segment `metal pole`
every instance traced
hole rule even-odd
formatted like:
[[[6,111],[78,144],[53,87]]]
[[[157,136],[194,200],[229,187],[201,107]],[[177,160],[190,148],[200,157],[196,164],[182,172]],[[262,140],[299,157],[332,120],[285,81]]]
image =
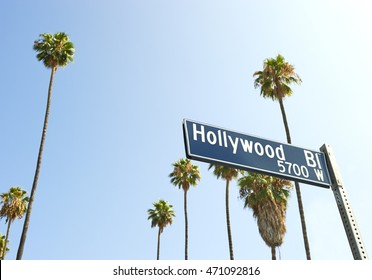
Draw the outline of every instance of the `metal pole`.
[[[355,260],[364,260],[368,259],[366,248],[364,246],[360,232],[357,225],[355,217],[352,210],[350,201],[348,199],[347,193],[340,174],[336,160],[335,156],[332,149],[329,145],[324,144],[320,149],[325,155],[327,165],[331,179],[332,184],[331,186],[339,211],[345,230],[349,243],[353,256]]]

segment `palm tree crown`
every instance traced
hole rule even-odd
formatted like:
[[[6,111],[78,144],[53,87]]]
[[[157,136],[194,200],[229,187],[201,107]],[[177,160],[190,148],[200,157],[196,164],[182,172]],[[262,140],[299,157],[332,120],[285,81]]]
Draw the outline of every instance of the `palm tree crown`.
[[[286,96],[290,96],[292,93],[292,89],[290,88],[290,84],[294,83],[299,85],[302,81],[298,74],[294,70],[294,66],[285,61],[285,59],[282,55],[278,54],[276,58],[269,58],[264,61],[264,66],[262,71],[257,71],[252,75],[257,77],[254,82],[255,89],[256,88],[260,87],[261,91],[260,93],[263,97],[267,98],[271,98],[273,100],[282,99]]]
[[[171,179],[171,183],[176,186],[183,189],[184,191],[188,191],[190,186],[196,186],[197,183],[201,178],[198,166],[192,164],[192,162],[188,159],[183,159],[183,158],[173,164],[174,169],[172,173],[168,174]]]
[[[26,196],[26,192],[19,187],[11,187],[7,193],[2,193],[1,196],[2,201],[1,202],[2,206],[0,210],[0,218],[6,218],[6,223],[8,223],[6,235],[5,239],[2,246],[2,250],[1,259],[4,259],[7,249],[8,239],[9,237],[10,227],[13,221],[17,218],[22,218],[27,209],[27,205],[30,199]]]
[[[283,242],[286,230],[285,221],[285,216],[287,207],[287,203],[290,191],[291,182],[287,180],[261,174],[246,172],[246,175],[239,179],[238,184],[240,187],[240,198],[244,200],[244,207],[252,209],[253,215],[257,220],[260,235],[266,244],[272,249],[273,259],[276,259],[275,252],[275,247],[280,246]]]
[[[172,205],[168,205],[168,202],[160,199],[158,202],[153,202],[154,209],[148,209],[148,217],[149,221],[151,218],[151,227],[159,227],[160,232],[162,233],[165,227],[172,224],[173,220],[172,218],[176,216],[175,215]]]
[[[213,173],[217,178],[217,179],[221,178],[225,180],[230,181],[237,178],[239,174],[241,172],[240,170],[225,166],[220,165],[210,164],[209,167],[209,169],[213,168]]]
[[[29,199],[26,195],[26,191],[23,190],[19,187],[11,187],[9,191],[9,192],[1,194],[2,202],[1,200],[2,206],[0,210],[0,217],[2,218],[6,217],[6,222],[12,222],[17,218],[22,218],[27,208],[27,204],[29,200]]]
[[[9,251],[8,242],[5,241],[6,237],[6,236],[0,233],[0,258],[4,259],[5,256],[8,251]],[[5,252],[4,250],[5,247]]]
[[[67,34],[63,32],[58,32],[53,35],[48,33],[41,34],[40,39],[35,41],[33,48],[37,53],[37,58],[39,61],[43,61],[45,67],[50,68],[55,68],[59,66],[63,67],[67,65],[68,63],[73,61],[73,56],[75,51],[73,43],[70,40]]]

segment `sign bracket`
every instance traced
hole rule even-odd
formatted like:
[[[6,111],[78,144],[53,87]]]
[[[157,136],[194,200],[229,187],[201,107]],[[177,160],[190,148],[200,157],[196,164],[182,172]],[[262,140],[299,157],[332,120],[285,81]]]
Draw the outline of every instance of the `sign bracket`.
[[[362,240],[361,234],[359,230],[357,225],[355,216],[352,210],[351,205],[346,192],[345,186],[342,180],[336,160],[334,153],[332,149],[329,145],[324,144],[320,149],[325,155],[328,168],[331,179],[331,188],[333,192],[336,202],[344,227],[354,259],[357,260],[364,260],[368,259],[367,252]]]

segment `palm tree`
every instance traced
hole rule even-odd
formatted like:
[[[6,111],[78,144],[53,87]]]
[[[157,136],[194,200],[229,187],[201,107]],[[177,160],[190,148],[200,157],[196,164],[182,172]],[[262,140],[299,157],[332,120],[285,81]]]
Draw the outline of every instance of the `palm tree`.
[[[226,220],[228,237],[230,260],[234,260],[233,249],[232,236],[230,223],[229,202],[229,184],[232,179],[236,179],[238,176],[240,172],[238,169],[231,168],[229,167],[212,164],[210,164],[209,169],[214,168],[213,173],[217,178],[217,179],[221,178],[225,180],[226,182],[226,192],[225,196],[226,212]]]
[[[4,243],[3,243],[1,259],[4,259],[6,251],[6,246],[8,242],[10,227],[13,221],[17,218],[21,219],[23,216],[27,208],[27,204],[30,199],[26,196],[26,192],[19,187],[11,187],[9,191],[1,194],[2,202],[1,200],[2,206],[0,210],[0,218],[6,218],[6,223],[8,223],[6,235]]]
[[[38,156],[34,178],[32,186],[29,204],[25,219],[17,255],[17,260],[22,259],[23,252],[28,230],[32,208],[33,203],[38,181],[41,164],[44,145],[48,123],[52,93],[52,88],[54,76],[59,66],[62,67],[73,61],[73,56],[75,51],[73,43],[69,39],[68,35],[62,32],[58,32],[53,35],[48,33],[41,34],[39,39],[34,42],[33,48],[37,53],[36,57],[40,61],[42,61],[45,67],[51,69],[51,74],[49,84],[47,101],[44,122]]]
[[[198,180],[199,182],[201,178],[198,166],[192,164],[190,160],[181,158],[178,162],[173,163],[173,168],[174,166],[173,172],[168,175],[171,179],[171,183],[176,186],[180,189],[182,188],[184,192],[184,206],[185,228],[185,260],[189,259],[188,258],[188,226],[187,203],[187,192],[191,186],[196,186]]]
[[[290,185],[291,187],[291,182],[287,180],[261,174],[246,172],[246,175],[239,179],[238,184],[240,187],[240,198],[244,200],[244,207],[252,208],[253,215],[256,219],[260,235],[266,244],[271,248],[272,260],[276,260],[276,248],[282,245],[286,231],[285,219]]]
[[[283,102],[286,96],[291,96],[293,92],[290,86],[292,84],[300,84],[302,81],[298,74],[294,70],[294,66],[285,61],[285,59],[282,55],[278,54],[276,58],[269,58],[264,61],[263,70],[261,71],[257,71],[252,75],[257,77],[254,82],[255,88],[260,88],[260,93],[264,98],[268,98],[279,102],[287,139],[287,143],[292,144],[289,127]],[[300,187],[298,182],[295,182],[295,186],[300,216],[303,235],[304,243],[307,259],[310,260],[311,258],[306,226],[304,211]]]
[[[173,221],[172,218],[175,217],[174,211],[172,205],[168,205],[168,202],[160,199],[158,202],[153,202],[154,209],[148,209],[148,217],[149,221],[151,218],[151,227],[159,227],[158,232],[157,253],[157,260],[159,260],[160,254],[160,236],[164,229],[168,224],[171,225]]]
[[[4,259],[5,257],[6,252],[10,251],[9,250],[8,246],[7,246],[9,242],[5,242],[5,235],[4,235],[0,233],[0,256],[4,256],[0,259]],[[5,247],[5,252],[4,250]]]

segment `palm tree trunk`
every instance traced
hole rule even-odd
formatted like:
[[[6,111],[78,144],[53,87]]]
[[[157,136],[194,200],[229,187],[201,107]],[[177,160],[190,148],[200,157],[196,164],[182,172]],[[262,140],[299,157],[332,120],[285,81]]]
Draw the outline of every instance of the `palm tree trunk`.
[[[298,182],[295,182],[295,186],[298,204],[299,211],[300,215],[302,229],[305,249],[307,260],[311,260],[310,250],[308,238],[307,233],[305,218],[304,212],[300,187]],[[288,122],[287,119],[282,98],[279,98],[279,102],[282,115],[283,121],[285,128],[287,139],[287,143],[291,145],[291,139]]]
[[[161,229],[159,226],[158,235],[157,250],[157,260],[161,259],[160,258],[160,241]]]
[[[272,260],[276,260],[276,247],[275,246],[271,246]]]
[[[229,244],[230,260],[234,260],[233,251],[232,235],[231,230],[230,223],[229,206],[229,180],[226,180],[226,220],[227,224],[228,240]]]
[[[287,143],[290,144],[291,144],[291,138],[290,134],[289,127],[288,123],[284,106],[282,98],[279,98],[280,110],[281,108],[282,117],[285,128],[286,135],[287,139]]]
[[[311,260],[310,250],[307,233],[306,224],[305,219],[301,193],[299,183],[297,182],[295,182],[295,186],[298,204],[299,211],[301,219],[301,223],[304,241],[304,243],[306,254],[307,260]]]
[[[188,223],[187,206],[187,190],[184,190],[184,206],[185,224],[185,260],[188,260]]]
[[[10,220],[8,220],[8,224],[7,229],[5,240],[2,254],[1,259],[4,260],[5,258],[6,251],[8,240],[10,229],[10,228],[12,221]]]
[[[53,83],[54,75],[57,69],[57,67],[52,68],[50,79],[48,91],[48,95],[45,115],[43,128],[39,150],[36,168],[34,178],[27,210],[23,228],[19,246],[17,254],[17,260],[21,260],[23,255],[24,247],[27,235],[30,219],[33,203],[38,182],[39,174],[42,160],[42,156],[43,152],[47,129],[49,116],[52,91],[52,87]]]

